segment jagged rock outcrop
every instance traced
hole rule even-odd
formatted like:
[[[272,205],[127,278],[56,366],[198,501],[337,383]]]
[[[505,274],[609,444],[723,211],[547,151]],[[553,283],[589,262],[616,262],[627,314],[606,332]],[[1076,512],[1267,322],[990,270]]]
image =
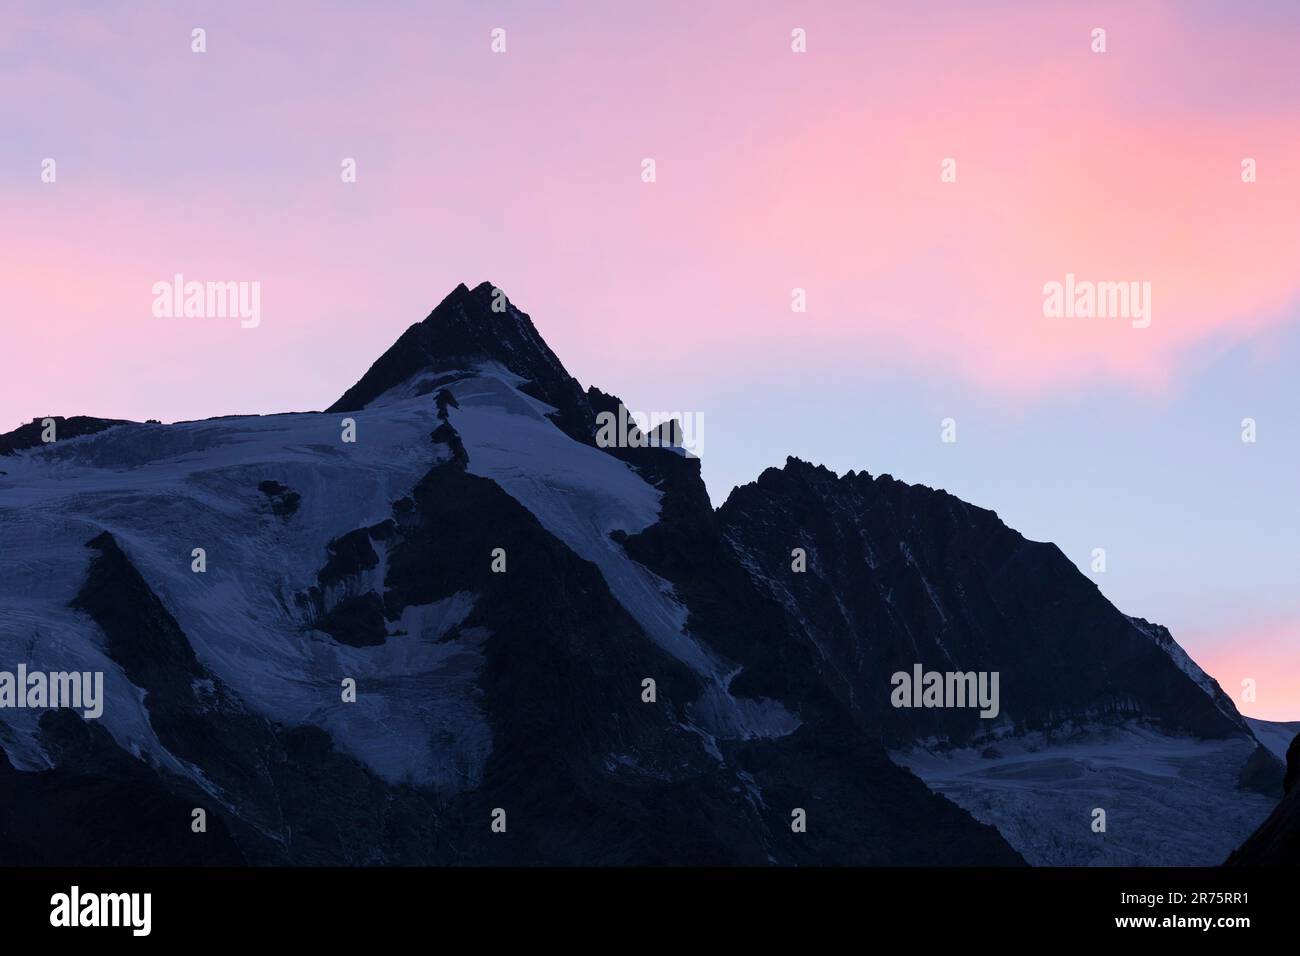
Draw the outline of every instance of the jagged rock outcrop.
[[[1300,735],[1296,736],[1288,748],[1284,781],[1284,794],[1276,809],[1259,828],[1226,862],[1228,866],[1300,866]]]
[[[896,744],[932,737],[968,742],[994,731],[1043,729],[1068,722],[1150,720],[1168,729],[1214,738],[1249,733],[1226,698],[1212,696],[1171,659],[1169,652],[1110,604],[1096,587],[1054,545],[1029,541],[1003,524],[994,513],[927,487],[853,471],[842,476],[791,457],[782,469],[769,468],[754,483],[736,488],[717,513],[724,537],[769,595],[786,609],[830,690],[869,727]],[[891,705],[891,674],[911,671],[917,663],[927,670],[1000,673],[1000,711],[997,719],[983,719],[974,708],[897,708]],[[793,570],[792,552],[806,552],[806,572]]]

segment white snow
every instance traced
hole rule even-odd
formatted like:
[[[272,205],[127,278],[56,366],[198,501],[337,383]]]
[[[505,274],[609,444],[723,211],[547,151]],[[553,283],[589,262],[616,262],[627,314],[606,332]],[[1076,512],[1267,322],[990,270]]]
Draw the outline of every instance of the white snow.
[[[391,505],[449,452],[429,439],[438,423],[434,393],[419,394],[436,376],[422,373],[357,412],[234,417],[171,425],[126,425],[0,458],[0,633],[0,666],[105,672],[104,726],[124,748],[207,784],[197,771],[168,754],[151,730],[141,692],[103,652],[103,635],[88,617],[69,608],[94,554],[85,542],[108,529],[183,629],[201,663],[228,684],[254,712],[287,726],[314,725],[327,729],[336,745],[390,781],[406,781],[448,792],[476,786],[492,744],[477,685],[486,634],[462,632],[455,642],[436,640],[467,617],[476,596],[462,593],[425,608],[408,608],[380,647],[348,648],[315,629],[295,598],[317,583],[330,539],[391,517]],[[655,643],[702,675],[708,689],[691,713],[703,737],[781,735],[798,727],[798,720],[774,702],[736,699],[725,689],[735,669],[687,633],[685,610],[668,583],[628,557],[608,535],[617,528],[634,535],[658,519],[660,494],[623,462],[566,436],[544,416],[550,408],[516,389],[522,380],[497,365],[486,365],[449,385],[462,407],[450,414],[471,455],[470,472],[492,479],[533,512],[547,529],[600,569],[612,592]],[[36,770],[49,764],[36,739],[36,712],[0,710],[0,744],[17,767]],[[301,497],[295,515],[275,516],[258,483],[278,480]],[[375,541],[381,563],[347,591],[381,590],[388,553]],[[340,683],[348,676],[358,681],[357,702],[342,703]],[[190,570],[194,548],[206,549],[207,573]],[[356,443],[341,441],[343,418],[356,420]]]
[[[0,485],[0,662],[24,660],[33,668],[103,670],[108,699],[102,723],[125,748],[173,764],[149,728],[140,693],[102,652],[102,635],[90,619],[66,607],[82,584],[93,551],[84,544],[102,530],[110,531],[189,638],[200,661],[234,689],[252,710],[285,725],[315,724],[328,730],[337,745],[387,778],[454,790],[474,781],[490,748],[490,732],[476,700],[475,677],[481,658],[474,642],[433,643],[466,613],[473,596],[461,595],[405,616],[383,647],[348,648],[309,628],[293,597],[315,584],[331,538],[389,517],[391,506],[447,451],[429,441],[437,420],[431,399],[341,415],[314,413],[229,418],[166,426],[120,426],[92,436],[61,441],[4,459]],[[4,747],[14,761],[29,768],[43,764],[31,713],[0,711]],[[296,515],[275,517],[257,484],[277,480],[302,496]],[[341,680],[357,679],[357,703],[341,702]],[[207,573],[191,572],[193,548],[206,549]],[[341,442],[344,417],[357,420],[357,442]]]
[[[597,565],[614,596],[656,644],[701,675],[708,688],[692,708],[692,716],[714,737],[784,736],[799,727],[799,720],[775,701],[734,698],[727,688],[736,669],[688,633],[687,610],[677,599],[670,584],[634,560],[609,535],[617,529],[634,535],[658,521],[662,493],[640,477],[629,465],[595,447],[573,440],[545,417],[553,408],[517,390],[523,380],[493,362],[478,366],[473,376],[447,386],[461,407],[449,409],[449,419],[467,447],[470,473],[492,479],[536,516],[543,526],[581,557]]]
[[[1275,800],[1237,787],[1237,776],[1255,746],[1247,737],[1213,741],[1168,736],[1132,723],[1119,728],[1083,728],[1049,739],[1038,733],[996,742],[997,757],[983,758],[983,747],[946,752],[917,749],[891,752],[892,758],[981,821],[992,825],[1033,865],[1218,865],[1272,812]],[[1093,810],[1099,808],[1106,811],[1106,833],[1093,832]]]
[[[1300,731],[1300,721],[1281,722],[1245,717],[1246,721],[1255,735],[1256,739],[1285,763],[1287,751],[1290,745]]]

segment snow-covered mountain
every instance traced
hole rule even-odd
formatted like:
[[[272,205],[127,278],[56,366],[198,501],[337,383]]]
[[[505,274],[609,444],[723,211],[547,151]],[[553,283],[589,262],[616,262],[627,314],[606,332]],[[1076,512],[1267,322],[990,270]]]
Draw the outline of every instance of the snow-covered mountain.
[[[917,864],[1151,862],[1219,861],[1266,816],[1273,802],[1254,791],[1280,787],[1282,765],[1164,629],[1121,614],[1051,546],[1026,541],[987,512],[931,489],[789,462],[711,508],[694,459],[671,448],[597,446],[594,422],[619,399],[576,383],[524,315],[487,285],[459,288],[407,332],[327,411],[159,425],[82,418],[57,421],[57,441],[43,442],[40,422],[0,438],[0,670],[103,672],[107,699],[98,720],[71,710],[0,709],[2,862]],[[1000,716],[986,721],[970,710],[891,708],[890,674],[913,667],[1001,673]],[[1090,809],[1110,807],[1107,833],[1092,833]],[[207,811],[207,832],[192,831],[194,808]],[[791,567],[794,548],[807,551],[807,571]]]
[[[1028,541],[989,512],[937,490],[862,473],[836,474],[791,458],[783,469],[769,469],[753,484],[737,488],[719,511],[729,544],[764,590],[786,610],[794,638],[807,645],[826,684],[866,731],[881,736],[897,761],[1002,834],[1032,864],[1207,864],[1220,862],[1267,814],[1280,790],[1281,761],[1257,739],[1232,702],[1160,626],[1121,614],[1054,545]],[[896,708],[879,688],[917,662],[941,672],[998,671],[1002,702],[996,719],[982,719],[975,710]],[[789,544],[807,549],[808,573],[789,574]],[[1094,825],[1097,810],[1105,811],[1105,831]]]

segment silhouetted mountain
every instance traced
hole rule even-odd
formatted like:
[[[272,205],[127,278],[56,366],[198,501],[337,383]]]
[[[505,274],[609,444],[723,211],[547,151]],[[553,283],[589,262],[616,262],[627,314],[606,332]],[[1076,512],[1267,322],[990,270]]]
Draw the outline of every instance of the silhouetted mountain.
[[[554,420],[567,434],[581,441],[591,441],[593,417],[578,382],[571,377],[538,333],[528,315],[517,310],[499,289],[485,281],[471,290],[461,283],[421,322],[411,326],[327,412],[357,411],[384,393],[412,382],[418,394],[425,394],[451,382],[476,362],[493,361],[524,379],[519,390],[555,407]]]
[[[1029,541],[1003,524],[993,512],[967,504],[947,493],[861,472],[842,476],[791,457],[783,469],[768,468],[754,483],[735,489],[718,513],[727,540],[774,600],[780,601],[797,625],[795,633],[809,647],[828,686],[867,728],[879,728],[893,745],[935,735],[965,744],[981,737],[1049,728],[1067,721],[1146,719],[1169,730],[1207,737],[1237,736],[1248,729],[1217,685],[1202,685],[1171,657],[1169,632],[1122,615],[1055,545]],[[890,675],[918,664],[936,671],[999,671],[1003,705],[997,720],[982,719],[977,710],[894,708],[886,692],[862,694],[863,688],[889,688]],[[807,550],[807,573],[791,572],[791,551]]]
[[[712,508],[700,474],[700,461],[674,447],[599,447],[594,423],[623,404],[595,387],[583,390],[541,339],[529,318],[488,284],[458,288],[413,326],[325,413],[232,417],[164,426],[112,422],[33,444],[29,435],[0,437],[13,450],[0,477],[0,645],[31,669],[103,671],[107,698],[102,719],[0,709],[0,788],[28,831],[0,830],[0,863],[1017,864],[1096,861],[1098,852],[1156,862],[1221,859],[1265,814],[1265,798],[1237,789],[1281,774],[1229,701],[1161,627],[1125,617],[1053,546],[1028,542],[986,511],[930,489],[791,460]],[[891,705],[891,675],[921,665],[925,670],[1000,672],[999,716],[982,719],[972,707],[900,708]],[[1144,769],[1196,763],[1202,812],[1219,816],[1212,832],[1187,827],[1190,810]],[[49,796],[73,782],[97,794],[93,826],[125,828],[96,843],[81,799]],[[1102,841],[1076,807],[1109,801],[1116,824]],[[1078,766],[1080,746],[1095,777],[1042,767]],[[206,810],[206,833],[192,831],[191,810]],[[967,769],[963,748],[977,747],[981,764]]]

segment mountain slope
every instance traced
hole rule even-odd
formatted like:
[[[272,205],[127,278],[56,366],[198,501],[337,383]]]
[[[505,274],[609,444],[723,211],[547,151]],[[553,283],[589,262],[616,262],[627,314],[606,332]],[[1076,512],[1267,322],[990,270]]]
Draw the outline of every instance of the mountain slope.
[[[155,830],[175,834],[172,861],[278,863],[795,864],[799,863],[956,864],[1021,862],[1001,837],[900,769],[828,698],[750,693],[737,678],[745,666],[687,627],[691,612],[667,581],[627,555],[615,534],[639,534],[658,520],[663,495],[630,465],[567,432],[593,416],[585,395],[530,334],[526,316],[490,312],[490,297],[460,288],[380,361],[335,412],[158,425],[126,424],[16,453],[1,478],[0,647],[32,668],[102,670],[108,695],[101,721],[83,721],[66,712],[0,711],[8,768],[0,777],[15,807],[32,809],[59,780],[95,779],[105,790],[95,822],[108,830],[143,796],[158,810],[120,839],[88,847],[82,828],[40,830],[42,848],[15,831],[1,847],[5,862],[158,862]],[[499,325],[485,342],[463,333],[467,320]],[[95,746],[67,746],[62,740],[83,722]],[[192,833],[190,810],[208,811],[208,832]],[[355,420],[356,442],[342,441],[344,416]],[[790,827],[796,809],[807,814],[806,833]],[[788,683],[816,688],[807,668]],[[642,700],[644,679],[656,681],[654,702]],[[491,828],[497,808],[506,812],[506,832]],[[495,548],[504,549],[505,572],[493,570]],[[356,702],[344,701],[347,680],[356,681]]]
[[[1011,789],[959,771],[964,750],[996,737],[1015,756],[1032,736],[1094,764],[1121,801],[1114,818],[1170,827],[1191,805],[1152,796],[1173,777],[1196,773],[1195,799],[1224,811],[1218,830],[1170,849],[1118,835],[1111,841],[1129,861],[1188,862],[1237,843],[1268,811],[1236,788],[1239,765],[1260,747],[1233,707],[1159,627],[1120,614],[1051,546],[1027,542],[987,512],[928,489],[789,462],[712,509],[695,459],[673,448],[596,446],[595,416],[620,409],[618,397],[577,384],[523,314],[488,284],[457,288],[399,339],[327,412],[146,425],[93,419],[49,445],[24,434],[0,437],[0,648],[32,669],[102,671],[108,699],[100,721],[62,711],[0,710],[0,785],[25,828],[0,829],[2,862],[410,864],[1001,864],[1097,861],[1095,847],[1073,838],[1073,799],[1056,773]],[[1001,716],[986,722],[969,710],[891,708],[889,675],[910,666],[1001,671]],[[78,781],[101,795],[91,818],[115,837],[96,841],[89,823],[59,827],[63,815],[89,812],[66,788]],[[791,549],[807,550],[808,572],[791,574]],[[208,832],[191,831],[193,808],[208,810]],[[157,850],[157,832],[177,834],[169,851]]]
[[[757,482],[735,489],[718,513],[732,548],[799,623],[800,636],[813,648],[830,685],[866,726],[880,727],[893,744],[934,736],[965,742],[1000,733],[1042,729],[1070,720],[1146,718],[1173,730],[1220,738],[1249,732],[1231,704],[1207,694],[1148,633],[1115,609],[1054,545],[1031,542],[1005,526],[994,514],[939,491],[855,472],[838,478],[828,470],[790,458],[783,470],[767,469]],[[918,664],[941,671],[999,671],[1003,702],[996,720],[983,719],[974,709],[904,709],[890,706],[889,676]],[[791,551],[798,546],[808,550],[808,572],[791,571]]]
[[[593,430],[593,416],[577,381],[571,377],[538,333],[530,318],[510,304],[501,291],[486,281],[471,290],[461,283],[421,322],[411,326],[340,399],[328,408],[328,412],[358,411],[382,395],[410,388],[406,395],[427,394],[479,362],[490,361],[520,377],[520,390],[552,407],[552,419],[566,433],[580,441],[590,441]]]
[[[1264,816],[1280,781],[1281,765],[1258,741],[1222,690],[1190,660],[1165,629],[1118,612],[1054,545],[1029,542],[990,513],[940,491],[854,471],[842,476],[793,458],[733,492],[717,513],[728,545],[793,621],[793,635],[810,649],[827,688],[850,709],[866,732],[882,735],[897,760],[983,821],[994,823],[1030,862],[1044,864],[1215,863]],[[890,676],[918,665],[926,671],[998,673],[1000,697],[997,717],[985,720],[977,709],[893,707]],[[1094,832],[1092,811],[1100,807],[1110,815],[1108,833]],[[793,570],[795,548],[806,552],[806,571]]]

